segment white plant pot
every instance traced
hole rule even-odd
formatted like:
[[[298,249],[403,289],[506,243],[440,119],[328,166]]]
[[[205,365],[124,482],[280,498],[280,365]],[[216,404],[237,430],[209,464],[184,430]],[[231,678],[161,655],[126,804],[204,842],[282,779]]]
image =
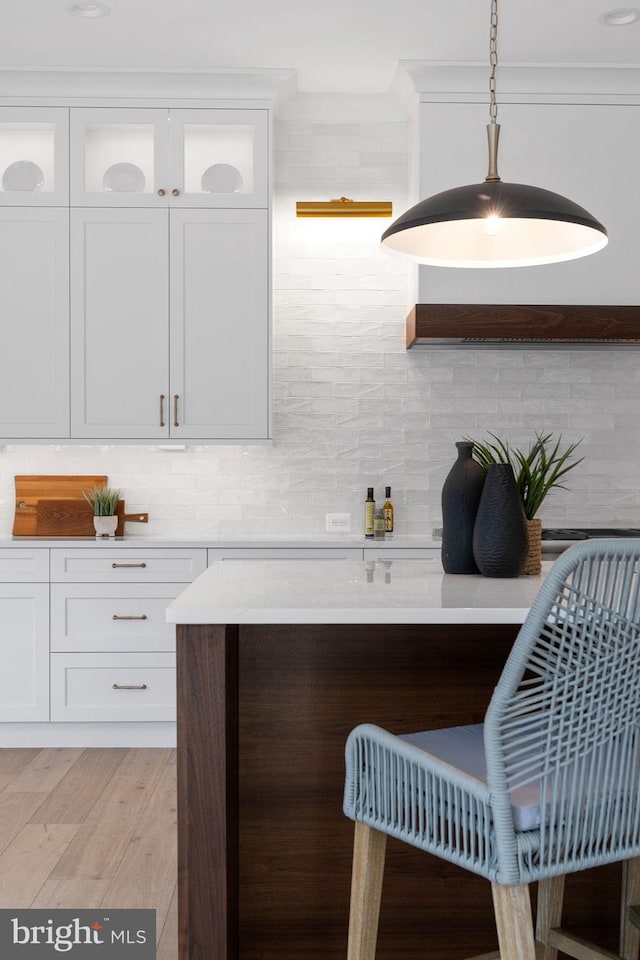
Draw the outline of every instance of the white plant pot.
[[[114,537],[117,529],[118,521],[118,516],[94,516],[93,519],[94,526],[96,533],[96,537]]]

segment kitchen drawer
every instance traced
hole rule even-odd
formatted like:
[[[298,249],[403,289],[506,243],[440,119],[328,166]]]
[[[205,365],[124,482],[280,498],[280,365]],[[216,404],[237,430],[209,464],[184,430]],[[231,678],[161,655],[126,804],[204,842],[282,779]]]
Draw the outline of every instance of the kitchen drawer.
[[[95,549],[51,549],[51,582],[94,582],[109,583],[178,582],[189,583],[206,569],[206,549],[175,549],[167,550],[138,548],[132,549],[103,548],[96,545]]]
[[[175,627],[166,622],[165,609],[185,587],[185,583],[149,584],[64,584],[56,583],[51,586],[51,651],[96,652],[127,651],[132,652],[175,651]]]
[[[260,548],[212,548],[208,549],[208,563],[221,560],[227,560],[252,559],[265,560],[318,559],[351,559],[362,560],[363,552],[361,547],[293,548],[280,548],[276,547]]]
[[[395,548],[392,546],[378,545],[380,546],[367,546],[364,550],[364,559],[385,561],[415,559],[418,560],[440,560],[441,556],[441,546],[428,548],[404,547]]]
[[[0,550],[0,582],[49,582],[49,550],[45,548],[37,549],[8,548]]]
[[[171,721],[175,720],[176,687],[175,656],[169,653],[146,654],[130,653],[55,653],[51,655],[51,721]]]

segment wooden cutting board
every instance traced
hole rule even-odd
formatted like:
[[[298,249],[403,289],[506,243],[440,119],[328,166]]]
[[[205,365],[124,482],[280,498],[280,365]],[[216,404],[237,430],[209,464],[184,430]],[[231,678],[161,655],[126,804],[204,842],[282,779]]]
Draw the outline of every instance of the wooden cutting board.
[[[39,500],[37,506],[36,536],[53,537],[61,536],[70,537],[95,536],[92,508],[84,499],[82,501],[68,499],[64,500],[46,499]],[[115,537],[122,537],[124,533],[124,525],[126,521],[143,522],[148,522],[148,513],[126,514],[124,500],[118,500],[116,511],[118,522]]]
[[[83,491],[89,492],[95,487],[107,486],[107,475],[19,475],[15,477],[16,497],[13,536],[35,536],[62,537],[95,536],[92,509],[83,496]],[[148,522],[148,513],[125,514],[124,500],[120,500],[116,511],[119,520],[116,536],[123,536],[125,521]]]
[[[91,517],[91,509],[84,499],[83,491],[89,491],[96,487],[103,487],[107,485],[107,475],[15,475],[16,500],[13,531],[13,536],[38,536],[38,505],[42,499],[84,501]],[[54,534],[74,536],[74,534]]]

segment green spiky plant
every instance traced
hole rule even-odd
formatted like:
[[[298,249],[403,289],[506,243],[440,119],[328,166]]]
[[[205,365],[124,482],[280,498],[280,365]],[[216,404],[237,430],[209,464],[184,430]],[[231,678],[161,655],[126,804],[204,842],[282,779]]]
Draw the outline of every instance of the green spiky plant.
[[[522,501],[526,518],[530,520],[534,518],[549,491],[553,488],[567,489],[562,481],[568,472],[584,460],[584,457],[577,458],[572,457],[581,440],[561,448],[562,435],[555,439],[552,433],[536,433],[535,438],[526,454],[516,448],[510,447],[509,443],[492,434],[493,442],[479,442],[468,438],[464,438],[474,444],[473,456],[486,470],[491,464],[502,463],[510,463],[513,469],[517,485]]]
[[[89,492],[83,491],[83,495],[92,508],[94,516],[112,516],[116,515],[117,507],[120,496],[120,490],[106,487],[95,487]]]

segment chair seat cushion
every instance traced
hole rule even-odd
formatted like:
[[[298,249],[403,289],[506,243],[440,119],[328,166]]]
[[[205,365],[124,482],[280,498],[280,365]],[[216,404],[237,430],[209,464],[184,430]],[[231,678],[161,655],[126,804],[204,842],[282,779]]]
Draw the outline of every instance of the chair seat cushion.
[[[409,743],[442,762],[472,777],[486,785],[487,779],[484,740],[484,724],[477,724],[415,733],[402,736],[398,738]],[[515,830],[522,832],[534,830],[540,828],[540,801],[539,782],[535,781],[511,791],[511,798]]]

